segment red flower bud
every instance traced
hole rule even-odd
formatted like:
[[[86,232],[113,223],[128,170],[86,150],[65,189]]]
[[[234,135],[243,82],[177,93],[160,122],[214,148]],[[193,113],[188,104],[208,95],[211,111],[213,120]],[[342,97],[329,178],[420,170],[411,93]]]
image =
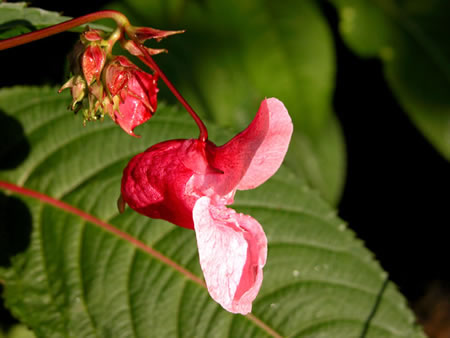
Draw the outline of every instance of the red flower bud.
[[[94,44],[86,47],[81,60],[83,74],[86,81],[89,86],[95,80],[100,81],[100,76],[104,65],[106,60],[106,54],[104,50],[98,45]]]
[[[157,107],[157,94],[158,90],[157,85],[157,75],[151,75],[141,70],[124,56],[117,56],[105,66],[104,75],[104,80],[107,89],[113,102],[110,107],[109,112],[114,121],[122,127],[129,135],[136,136],[133,132],[135,127],[147,121],[154,113]]]

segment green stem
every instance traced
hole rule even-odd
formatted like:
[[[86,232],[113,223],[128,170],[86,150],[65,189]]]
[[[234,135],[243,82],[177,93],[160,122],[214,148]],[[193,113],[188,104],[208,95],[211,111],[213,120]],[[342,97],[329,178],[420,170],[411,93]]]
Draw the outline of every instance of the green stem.
[[[3,50],[21,45],[38,40],[63,32],[81,25],[102,19],[112,19],[116,22],[118,26],[123,27],[130,25],[128,19],[120,12],[112,10],[105,10],[88,14],[81,17],[66,21],[59,24],[35,31],[0,41],[0,50]]]

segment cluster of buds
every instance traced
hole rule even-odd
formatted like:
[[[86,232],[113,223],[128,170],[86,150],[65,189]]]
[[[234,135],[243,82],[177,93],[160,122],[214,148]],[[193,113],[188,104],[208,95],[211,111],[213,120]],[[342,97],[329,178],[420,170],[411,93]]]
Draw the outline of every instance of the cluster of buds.
[[[172,34],[179,33],[178,31],[163,31],[144,27],[136,28],[132,27],[136,41],[124,39],[122,33],[113,33],[108,39],[103,31],[90,29],[82,34],[71,55],[71,71],[73,76],[61,87],[60,92],[67,88],[71,88],[72,102],[70,108],[76,112],[82,112],[85,121],[102,120],[107,113],[122,129],[132,136],[136,136],[133,131],[135,127],[147,121],[155,113],[157,106],[157,96],[158,90],[157,85],[158,73],[150,74],[142,70],[131,62],[127,57],[112,55],[111,51],[114,44],[119,39],[122,46],[132,54],[138,56],[143,56],[142,47],[151,55],[167,51],[163,49],[151,49],[141,45],[145,40],[153,38],[158,40]]]

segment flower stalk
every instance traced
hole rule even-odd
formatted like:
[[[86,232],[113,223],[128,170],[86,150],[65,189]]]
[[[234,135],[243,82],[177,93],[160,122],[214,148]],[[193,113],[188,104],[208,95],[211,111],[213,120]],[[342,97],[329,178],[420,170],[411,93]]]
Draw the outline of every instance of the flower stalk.
[[[165,83],[169,89],[178,100],[192,117],[196,123],[200,131],[199,140],[204,143],[208,138],[208,134],[207,129],[203,122],[193,109],[166,76],[153,59],[150,55],[148,51],[142,45],[138,45],[140,49],[144,56],[138,56],[141,61],[156,72]]]

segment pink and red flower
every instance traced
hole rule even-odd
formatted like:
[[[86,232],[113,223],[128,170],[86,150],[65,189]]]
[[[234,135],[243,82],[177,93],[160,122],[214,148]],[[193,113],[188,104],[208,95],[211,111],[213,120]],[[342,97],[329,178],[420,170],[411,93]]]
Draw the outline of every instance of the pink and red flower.
[[[252,303],[260,289],[263,277],[262,269],[266,262],[267,250],[267,240],[261,225],[251,216],[238,213],[226,206],[233,203],[235,191],[256,188],[272,176],[279,168],[285,156],[293,130],[292,122],[287,111],[282,102],[274,98],[270,98],[263,101],[253,122],[244,130],[224,145],[218,147],[210,141],[191,140],[172,140],[157,144],[132,159],[124,171],[121,188],[122,200],[135,210],[149,217],[163,219],[182,227],[194,229],[196,233],[200,262],[208,290],[212,298],[230,312],[246,314],[251,311]]]

